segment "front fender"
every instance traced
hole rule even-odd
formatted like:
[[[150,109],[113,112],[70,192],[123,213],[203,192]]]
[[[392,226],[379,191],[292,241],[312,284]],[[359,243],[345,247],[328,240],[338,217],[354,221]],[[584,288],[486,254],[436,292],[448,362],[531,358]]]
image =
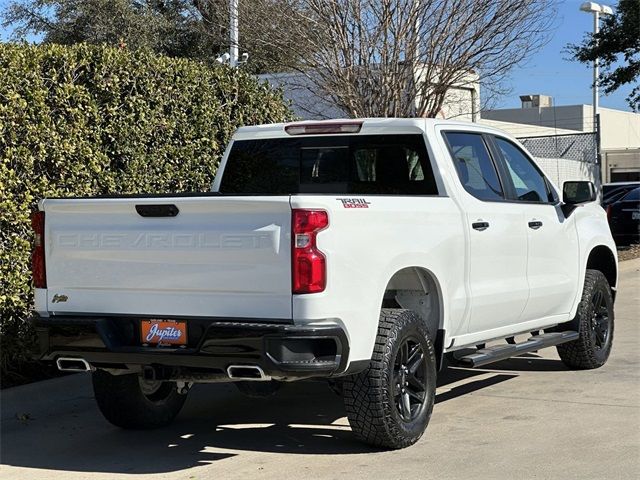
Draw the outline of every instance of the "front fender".
[[[611,287],[615,290],[617,284],[618,266],[617,249],[610,230],[605,212],[599,204],[595,203],[590,203],[576,209],[573,213],[578,236],[578,241],[580,252],[580,265],[576,288],[577,294],[570,313],[571,319],[575,316],[582,296],[584,285],[584,280],[590,255],[597,247],[604,247],[608,249],[614,258],[616,266],[615,282]]]

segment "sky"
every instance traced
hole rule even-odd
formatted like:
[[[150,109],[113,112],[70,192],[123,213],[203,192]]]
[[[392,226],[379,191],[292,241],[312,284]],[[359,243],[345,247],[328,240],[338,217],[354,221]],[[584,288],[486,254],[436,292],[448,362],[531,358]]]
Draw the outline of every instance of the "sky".
[[[579,10],[582,0],[565,0],[559,5],[557,22],[558,27],[553,34],[549,43],[541,50],[534,54],[526,64],[512,70],[510,80],[512,93],[502,98],[498,103],[499,108],[520,108],[519,94],[543,94],[553,96],[555,105],[592,104],[592,66],[568,60],[569,54],[563,51],[569,43],[580,43],[586,33],[593,31],[593,15]],[[627,86],[608,96],[600,95],[600,106],[613,109],[631,110],[625,100],[633,87]],[[603,2],[614,7],[617,2]]]
[[[592,104],[592,66],[568,60],[568,54],[564,51],[569,43],[580,43],[585,34],[593,29],[593,16],[578,9],[583,0],[564,0],[559,3],[557,22],[557,28],[553,33],[549,42],[542,50],[534,53],[526,63],[512,70],[509,82],[512,92],[498,100],[496,108],[515,108],[520,107],[519,95],[528,94],[541,94],[553,96],[555,105]],[[633,87],[627,86],[608,96],[601,95],[600,102],[601,107],[630,110],[625,99]],[[7,41],[12,30],[0,27],[0,40]],[[0,11],[4,9],[9,0],[0,0]],[[615,6],[616,1],[610,1],[609,5]]]

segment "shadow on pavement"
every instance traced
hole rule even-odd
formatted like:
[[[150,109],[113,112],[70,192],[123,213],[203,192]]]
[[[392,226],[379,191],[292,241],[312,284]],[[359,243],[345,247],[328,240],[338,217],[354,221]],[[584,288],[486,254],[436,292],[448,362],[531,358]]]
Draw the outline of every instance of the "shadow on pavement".
[[[199,385],[193,388],[185,407],[172,426],[152,431],[124,431],[110,425],[100,415],[91,396],[88,377],[78,378],[74,384],[81,392],[76,395],[73,404],[62,407],[54,397],[39,411],[28,412],[32,420],[22,422],[3,413],[0,463],[8,465],[64,471],[123,473],[161,473],[178,471],[236,456],[248,451],[294,454],[354,454],[367,453],[373,450],[355,439],[348,425],[341,399],[329,390],[325,382],[302,382],[286,385],[273,397],[258,399],[245,398],[230,384]],[[437,404],[517,377],[517,373],[492,372],[450,368],[443,371],[438,380],[439,393],[436,397]],[[514,359],[502,363],[497,370],[527,370],[526,365]],[[2,403],[2,409],[17,407]]]
[[[533,372],[569,371],[569,369],[562,361],[555,359],[544,358],[534,354],[525,354],[520,356],[490,364],[481,368],[484,370],[495,371]]]

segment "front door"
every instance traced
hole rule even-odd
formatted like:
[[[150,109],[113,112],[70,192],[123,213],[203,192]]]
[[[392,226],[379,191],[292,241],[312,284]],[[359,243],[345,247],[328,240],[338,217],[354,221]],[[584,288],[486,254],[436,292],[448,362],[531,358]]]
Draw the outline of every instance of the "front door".
[[[505,138],[495,137],[495,144],[504,161],[512,185],[513,199],[523,212],[527,235],[528,245],[527,276],[530,291],[529,298],[522,317],[523,321],[531,321],[569,313],[577,293],[577,282],[579,267],[579,251],[577,231],[573,217],[566,218],[560,208],[559,203],[544,175],[518,146]]]

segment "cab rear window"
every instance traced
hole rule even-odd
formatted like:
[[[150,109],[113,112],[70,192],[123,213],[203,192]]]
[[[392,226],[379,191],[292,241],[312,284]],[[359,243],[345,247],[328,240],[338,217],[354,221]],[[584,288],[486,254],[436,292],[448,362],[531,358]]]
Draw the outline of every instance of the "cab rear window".
[[[346,136],[284,138],[234,141],[220,185],[221,193],[238,194],[293,194],[298,193],[343,194],[352,193],[402,195],[437,195],[438,191],[422,135],[366,135]]]

